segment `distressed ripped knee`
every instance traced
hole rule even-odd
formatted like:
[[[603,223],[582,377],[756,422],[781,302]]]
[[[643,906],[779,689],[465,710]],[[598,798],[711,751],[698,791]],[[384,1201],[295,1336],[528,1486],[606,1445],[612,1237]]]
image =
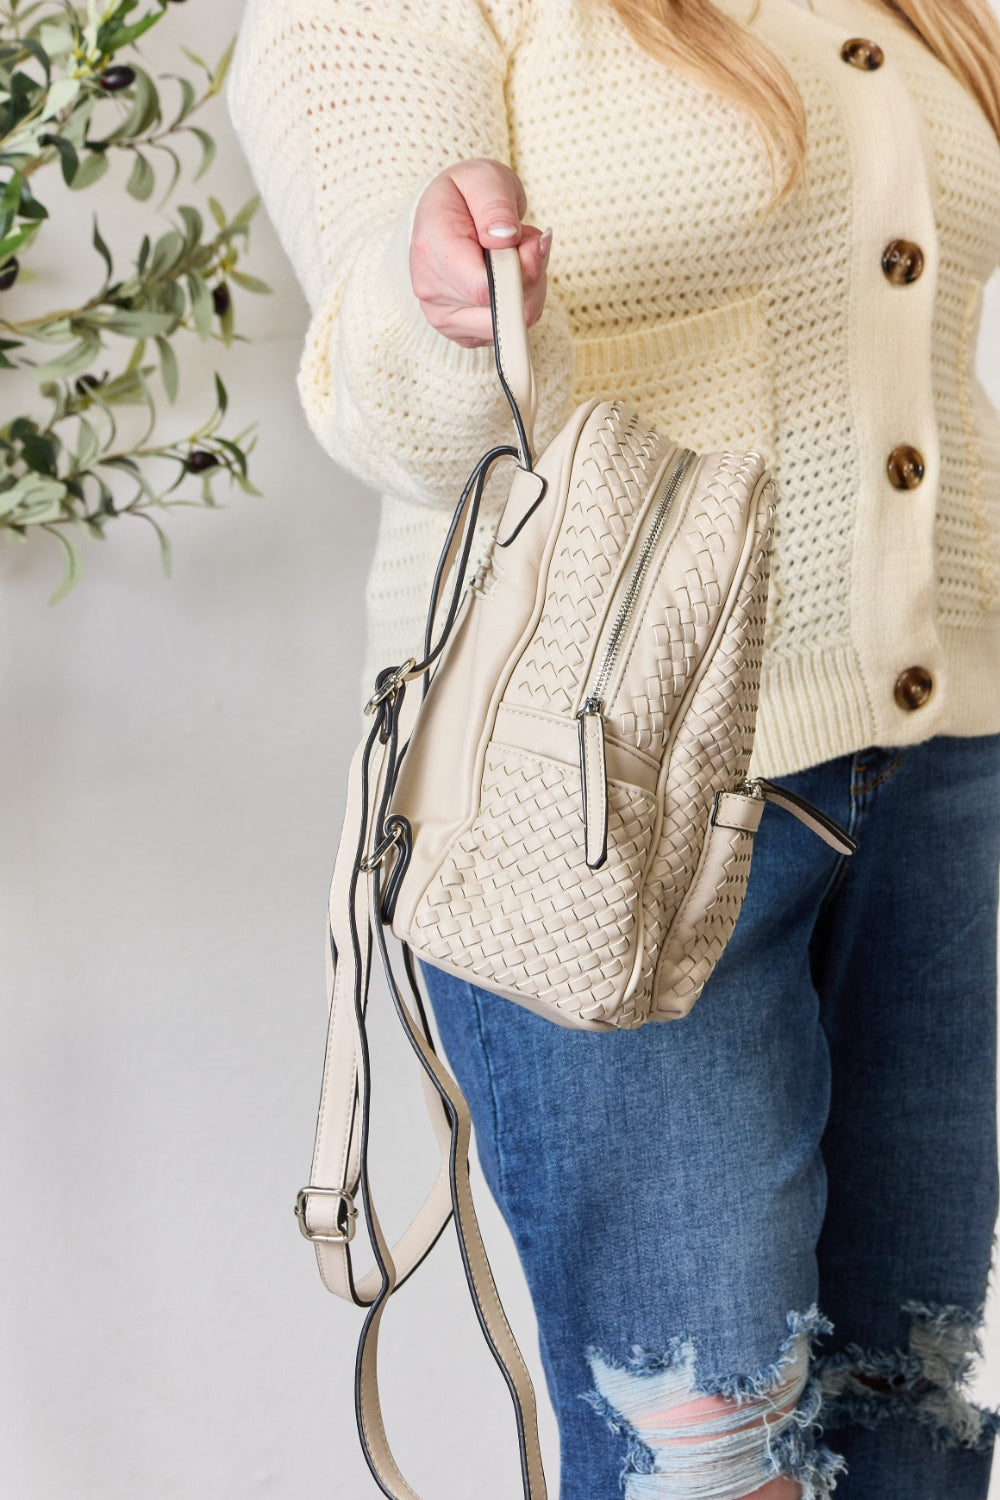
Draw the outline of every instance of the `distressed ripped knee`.
[[[825,1423],[830,1429],[851,1425],[873,1428],[892,1418],[914,1421],[924,1428],[934,1448],[990,1449],[1000,1428],[1000,1414],[976,1406],[965,1391],[975,1358],[981,1351],[979,1335],[983,1316],[952,1304],[930,1304],[910,1300],[902,1305],[911,1322],[908,1349],[870,1350],[854,1344],[819,1359],[814,1370],[821,1389]]]
[[[597,1349],[588,1354],[595,1387],[585,1398],[628,1443],[623,1480],[626,1500],[664,1500],[667,1495],[685,1500],[797,1500],[822,1500],[831,1493],[835,1474],[843,1468],[843,1460],[816,1443],[816,1419],[822,1397],[809,1369],[812,1340],[831,1327],[813,1307],[806,1314],[789,1313],[787,1334],[772,1365],[758,1373],[703,1382],[697,1376],[697,1351],[691,1339],[681,1336],[659,1354],[634,1347],[625,1363]]]

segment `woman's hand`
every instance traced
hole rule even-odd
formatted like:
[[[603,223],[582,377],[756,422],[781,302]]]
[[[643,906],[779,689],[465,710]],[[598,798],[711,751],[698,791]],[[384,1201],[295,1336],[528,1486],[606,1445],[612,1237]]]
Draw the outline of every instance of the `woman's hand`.
[[[425,315],[436,330],[465,348],[492,344],[492,330],[483,248],[518,247],[529,327],[541,316],[546,293],[546,269],[552,234],[521,223],[527,198],[520,180],[508,166],[488,158],[462,161],[440,173],[422,194],[415,214],[409,256],[411,283]]]

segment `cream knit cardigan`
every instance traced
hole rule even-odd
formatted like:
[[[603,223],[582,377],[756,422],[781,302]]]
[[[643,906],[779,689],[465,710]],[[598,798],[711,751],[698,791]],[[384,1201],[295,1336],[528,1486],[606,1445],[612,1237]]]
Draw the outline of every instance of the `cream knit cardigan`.
[[[790,69],[808,113],[808,185],[775,213],[764,213],[770,182],[762,141],[743,112],[643,53],[602,0],[249,0],[227,89],[230,112],[268,210],[312,309],[297,385],[312,430],[332,458],[382,493],[381,527],[369,585],[369,672],[418,650],[428,585],[451,507],[480,452],[510,433],[489,350],[464,350],[431,330],[410,290],[407,256],[412,211],[425,183],[448,163],[484,155],[510,161],[527,186],[530,222],[555,227],[548,305],[531,338],[543,397],[537,436],[545,443],[575,403],[595,395],[625,398],[674,439],[701,450],[756,446],[778,475],[779,519],[755,770],[776,775],[873,744],[905,745],[939,734],[1000,731],[1000,421],[973,375],[983,285],[1000,262],[1000,146],[976,102],[903,23],[863,0],[762,0],[751,26]],[[882,273],[882,251],[894,238],[913,242],[924,252],[923,274],[904,286]],[[886,458],[899,444],[917,447],[926,462],[922,483],[906,491],[890,484]],[[926,705],[906,709],[894,692],[900,674],[917,665],[934,679]],[[886,62],[871,72],[844,61],[841,44],[858,35],[879,42]],[[751,0],[722,0],[733,15],[750,20]]]

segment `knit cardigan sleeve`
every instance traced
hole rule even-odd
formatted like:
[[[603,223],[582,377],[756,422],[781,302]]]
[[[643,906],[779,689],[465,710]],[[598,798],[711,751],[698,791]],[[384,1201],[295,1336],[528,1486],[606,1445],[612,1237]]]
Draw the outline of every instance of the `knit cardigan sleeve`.
[[[496,379],[491,349],[464,349],[430,327],[412,291],[407,260],[412,219],[421,191],[438,172],[457,161],[482,156],[511,160],[505,99],[506,42],[473,0],[248,0],[227,85],[228,110],[269,214],[309,304],[311,317],[298,374],[299,393],[313,433],[333,459],[373,487],[425,505],[452,505],[474,462],[491,443],[511,440],[510,416]],[[572,347],[566,320],[551,297],[543,319],[530,332],[541,397],[536,436],[544,443],[566,415],[572,382]]]

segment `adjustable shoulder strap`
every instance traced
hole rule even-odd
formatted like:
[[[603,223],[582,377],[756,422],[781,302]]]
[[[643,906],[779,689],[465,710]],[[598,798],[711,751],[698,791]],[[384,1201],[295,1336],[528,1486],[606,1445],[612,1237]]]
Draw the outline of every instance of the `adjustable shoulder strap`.
[[[355,754],[350,771],[344,827],[330,892],[327,962],[329,1018],[322,1084],[309,1186],[300,1191],[295,1208],[302,1234],[314,1244],[320,1276],[329,1290],[360,1306],[369,1306],[379,1294],[381,1278],[375,1269],[359,1279],[354,1278],[351,1253],[357,1217],[356,1199],[361,1175],[361,1133],[359,1113],[358,1066],[370,978],[371,941],[368,929],[369,891],[359,867],[375,844],[373,829],[379,802],[378,792],[387,752],[375,735],[366,737]],[[430,1193],[393,1250],[397,1285],[405,1281],[438,1239],[451,1214],[449,1171],[451,1130],[436,1093],[425,1084],[429,1112],[441,1156],[439,1172]]]

